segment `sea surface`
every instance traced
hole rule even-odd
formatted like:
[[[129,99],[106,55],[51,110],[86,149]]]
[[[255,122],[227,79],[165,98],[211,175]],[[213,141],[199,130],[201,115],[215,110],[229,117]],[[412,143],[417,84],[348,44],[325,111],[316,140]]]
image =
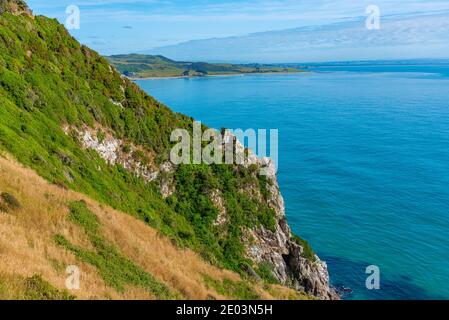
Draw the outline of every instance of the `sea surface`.
[[[189,115],[214,128],[279,129],[279,182],[286,201],[287,217],[293,231],[308,240],[321,258],[327,262],[333,286],[350,288],[352,292],[345,295],[345,299],[449,299],[449,66],[440,65],[391,66],[315,67],[309,73],[232,76],[187,79],[163,79],[138,81],[139,85],[149,93],[176,111]],[[370,264],[380,267],[380,290],[368,290],[365,285],[366,269]]]

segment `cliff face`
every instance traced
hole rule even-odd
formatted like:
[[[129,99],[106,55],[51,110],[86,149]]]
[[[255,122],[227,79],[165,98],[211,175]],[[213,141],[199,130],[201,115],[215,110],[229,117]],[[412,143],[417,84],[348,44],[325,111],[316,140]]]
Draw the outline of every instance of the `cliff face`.
[[[278,280],[285,285],[315,296],[321,299],[337,299],[339,298],[335,291],[330,287],[327,265],[322,261],[313,252],[311,257],[305,257],[304,252],[306,249],[294,240],[294,238],[286,220],[284,201],[280,192],[276,177],[273,173],[269,178],[271,183],[269,204],[276,211],[276,231],[274,232],[262,227],[251,231],[253,242],[247,245],[247,253],[253,260],[259,263],[264,262],[270,262],[274,267],[273,272]],[[270,167],[274,165],[270,162],[268,162]]]
[[[256,163],[266,174],[269,195],[267,199],[262,199],[260,194],[257,195],[258,201],[267,201],[269,206],[274,209],[276,222],[275,230],[270,230],[262,226],[254,229],[248,229],[245,239],[246,251],[249,258],[258,264],[267,263],[273,266],[272,272],[276,279],[284,285],[317,297],[321,299],[332,300],[339,299],[339,296],[334,289],[330,286],[328,269],[326,263],[320,260],[318,256],[312,251],[306,242],[295,240],[300,238],[293,235],[286,219],[284,199],[281,194],[276,174],[276,169],[274,163],[268,158],[259,159],[250,152],[249,161],[248,165]],[[237,148],[244,149],[243,145],[237,142]],[[306,255],[306,249],[310,251]]]
[[[212,264],[243,274],[247,273],[259,281],[275,281],[322,299],[338,298],[330,288],[326,265],[313,253],[307,243],[291,233],[285,218],[285,208],[272,163],[266,159],[258,159],[252,153],[247,165],[173,165],[168,162],[171,147],[170,134],[176,129],[192,130],[192,118],[175,113],[145,93],[136,85],[116,72],[103,57],[74,40],[63,27],[54,20],[39,16],[32,17],[23,1],[1,1],[0,30],[0,144],[0,149],[8,152],[50,182],[66,189],[74,190],[141,220],[181,247],[191,248]],[[260,168],[266,169],[267,176],[260,176]]]

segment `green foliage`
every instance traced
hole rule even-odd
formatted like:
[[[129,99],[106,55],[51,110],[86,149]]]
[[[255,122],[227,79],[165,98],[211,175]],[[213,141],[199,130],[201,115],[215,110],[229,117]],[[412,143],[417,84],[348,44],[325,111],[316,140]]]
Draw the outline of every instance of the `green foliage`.
[[[309,243],[305,240],[296,235],[292,235],[292,240],[303,248],[302,257],[312,262],[315,262],[316,260],[316,256],[312,248]]]
[[[241,272],[241,265],[248,262],[245,257],[242,239],[244,227],[252,228],[259,226],[263,226],[273,231],[275,227],[275,213],[266,203],[252,200],[246,192],[242,192],[248,185],[257,183],[257,178],[243,167],[236,167],[228,165],[181,165],[175,174],[176,192],[168,201],[172,206],[174,211],[181,213],[192,225],[201,245],[199,249],[208,260],[235,271]],[[223,227],[218,227],[213,224],[218,215],[218,210],[211,200],[211,195],[214,190],[221,190],[229,222]]]
[[[136,265],[129,259],[125,257],[111,244],[102,237],[100,231],[100,224],[97,217],[91,212],[84,201],[71,202],[69,206],[70,212],[70,220],[84,228],[96,252],[89,251],[74,245],[61,235],[55,236],[55,240],[58,245],[62,246],[71,251],[82,261],[95,266],[106,283],[120,291],[124,291],[125,287],[129,285],[140,287],[147,289],[159,299],[169,299],[175,297],[166,286],[158,281],[151,275]]]
[[[267,283],[272,284],[279,284],[279,280],[273,275],[273,270],[274,266],[271,263],[267,262],[262,262],[262,263],[258,265],[257,269],[255,270],[258,275]]]
[[[227,278],[222,281],[216,280],[208,276],[204,276],[204,280],[207,286],[211,287],[216,290],[220,294],[238,300],[260,300],[261,298],[259,294],[255,291],[249,282],[242,281],[238,282],[233,281]]]
[[[131,147],[128,145],[124,145],[122,148],[122,152],[126,153],[127,154],[131,152]]]
[[[82,226],[88,235],[94,235],[99,232],[100,224],[97,216],[93,214],[87,206],[86,201],[80,200],[82,201],[72,202],[69,204],[70,216],[69,215],[70,220]]]
[[[60,290],[54,287],[39,275],[35,275],[25,278],[18,275],[10,275],[0,274],[0,300],[72,300],[76,299],[65,290]]]
[[[35,275],[31,277],[26,279],[24,283],[25,291],[25,300],[73,300],[76,298],[71,295],[65,290],[62,291],[55,288],[49,283],[43,279],[40,275]]]
[[[260,191],[264,199],[268,199],[270,195],[270,193],[268,189],[269,184],[271,184],[271,181],[264,175],[258,175],[258,178]]]
[[[106,137],[105,133],[101,130],[99,129],[97,132],[97,137],[99,142],[102,143]]]

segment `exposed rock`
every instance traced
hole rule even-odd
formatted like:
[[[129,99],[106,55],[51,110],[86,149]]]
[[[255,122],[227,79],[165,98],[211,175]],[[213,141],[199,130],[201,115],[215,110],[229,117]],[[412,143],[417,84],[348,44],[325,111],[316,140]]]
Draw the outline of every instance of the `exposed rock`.
[[[123,109],[124,107],[122,103],[123,102],[118,102],[111,99],[109,101],[114,105],[119,107]]]
[[[127,170],[144,179],[148,182],[156,180],[159,174],[159,172],[151,162],[151,155],[145,153],[142,149],[117,138],[108,133],[103,133],[104,137],[99,137],[99,132],[104,132],[103,128],[92,129],[86,126],[81,129],[74,127],[66,126],[62,128],[67,135],[73,132],[77,135],[83,147],[97,151],[101,158],[103,158],[108,164],[113,165],[120,164]],[[135,155],[141,154],[148,158],[148,163],[142,163],[143,160]]]
[[[247,168],[253,164],[259,164],[259,158],[250,150],[245,148],[243,144],[229,131],[225,130],[223,137],[223,141],[224,147],[229,146],[233,146],[236,159],[234,159],[235,163],[240,164]]]
[[[228,219],[226,212],[225,202],[222,195],[220,190],[213,190],[210,196],[212,202],[219,211],[218,217],[214,223],[215,226],[221,226],[227,223]]]
[[[269,205],[276,213],[276,217],[277,223],[275,233],[263,227],[259,227],[253,230],[247,230],[247,256],[257,264],[267,262],[274,266],[273,271],[274,276],[283,284],[315,296],[321,299],[339,299],[338,295],[333,288],[330,287],[327,265],[316,256],[313,261],[303,257],[304,248],[292,240],[292,234],[285,217],[285,207],[284,200],[280,192],[276,176],[276,169],[274,164],[269,158],[264,158],[258,161],[259,166],[270,182],[267,186],[270,196],[267,200]]]
[[[273,266],[272,273],[282,284],[322,299],[339,299],[338,295],[334,289],[330,287],[327,265],[315,255],[314,259],[308,259],[304,257],[304,248],[292,240],[293,235],[286,221],[285,204],[278,185],[275,165],[270,158],[258,158],[252,151],[245,148],[230,131],[224,131],[223,144],[224,149],[232,147],[240,164],[247,168],[253,165],[257,165],[258,173],[267,177],[267,188],[269,197],[265,200],[260,193],[260,189],[248,184],[242,191],[258,201],[267,201],[269,207],[275,211],[276,225],[274,232],[263,227],[245,230],[243,240],[245,244],[247,257],[257,265],[264,263],[268,263]],[[224,202],[219,191],[214,191],[211,195],[211,199],[220,212],[215,225],[221,225],[226,223],[227,219]],[[245,270],[248,274],[252,274],[251,270]]]
[[[88,130],[85,130],[82,134],[82,143],[84,147],[91,149],[96,150],[105,161],[112,165],[116,164],[117,157],[117,152],[120,144],[119,140],[112,138],[110,139],[106,138],[102,141],[99,141],[98,137],[95,134]]]
[[[169,161],[165,161],[160,167],[160,190],[163,197],[166,198],[172,195],[175,191],[175,185],[173,175],[175,168],[173,164]]]

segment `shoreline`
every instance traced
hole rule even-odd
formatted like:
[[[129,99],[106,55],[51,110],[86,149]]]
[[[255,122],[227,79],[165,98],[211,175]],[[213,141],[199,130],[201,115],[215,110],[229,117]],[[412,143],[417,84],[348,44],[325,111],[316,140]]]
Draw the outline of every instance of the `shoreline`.
[[[130,77],[124,76],[133,81],[144,80],[149,80],[170,79],[193,79],[198,78],[219,77],[229,77],[236,76],[257,75],[265,75],[278,74],[282,75],[291,74],[297,74],[308,73],[311,71],[299,70],[297,71],[299,72],[272,72],[250,73],[243,73],[221,74],[216,74],[200,76],[171,76],[149,77],[141,77],[143,78],[135,77]]]

